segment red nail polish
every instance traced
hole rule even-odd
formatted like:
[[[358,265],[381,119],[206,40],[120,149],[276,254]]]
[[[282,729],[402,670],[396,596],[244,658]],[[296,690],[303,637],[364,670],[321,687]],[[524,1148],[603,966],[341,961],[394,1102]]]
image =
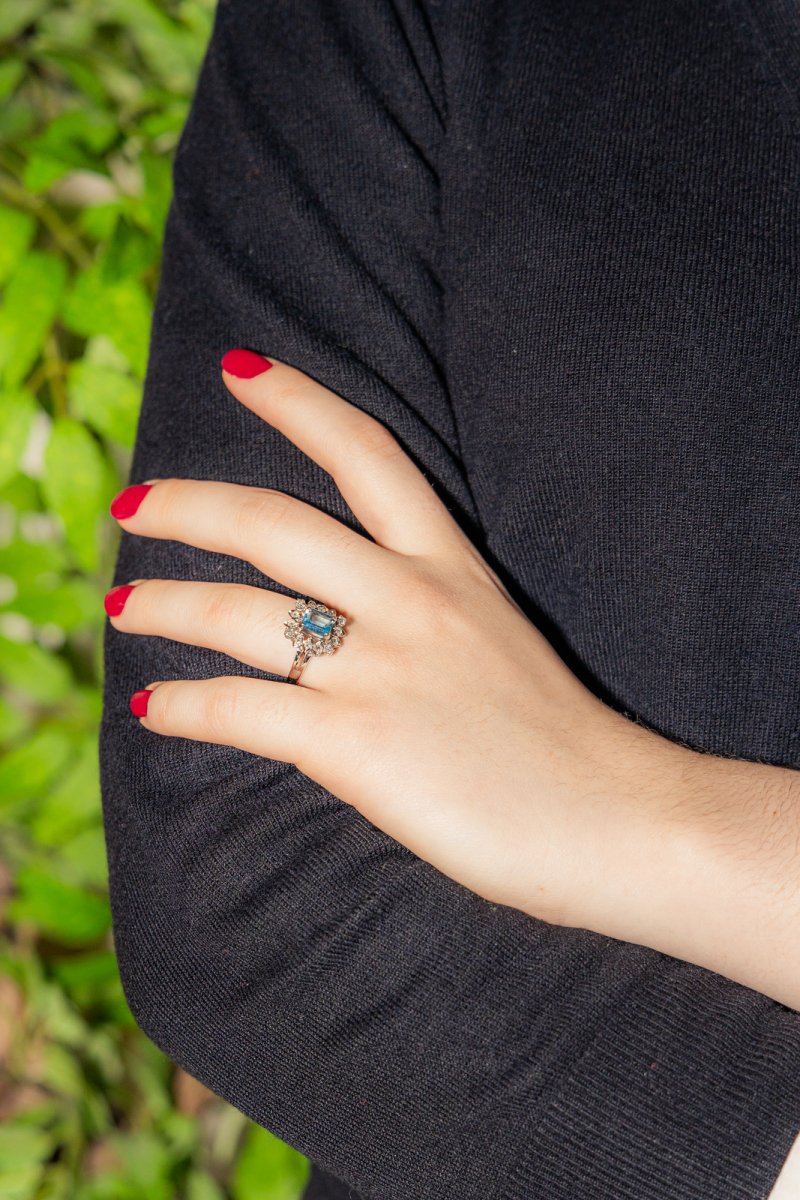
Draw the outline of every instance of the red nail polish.
[[[142,689],[133,693],[129,702],[131,712],[137,717],[146,717],[149,700],[153,691],[146,689]]]
[[[133,585],[122,585],[113,588],[104,596],[104,606],[106,613],[110,616],[118,616],[123,610],[128,597],[133,590]]]
[[[237,348],[229,351],[222,357],[221,366],[224,371],[239,378],[248,379],[260,375],[274,365],[258,354],[244,348]]]
[[[145,496],[153,484],[141,484],[127,487],[112,500],[110,507],[110,514],[117,519],[127,519],[135,514]]]

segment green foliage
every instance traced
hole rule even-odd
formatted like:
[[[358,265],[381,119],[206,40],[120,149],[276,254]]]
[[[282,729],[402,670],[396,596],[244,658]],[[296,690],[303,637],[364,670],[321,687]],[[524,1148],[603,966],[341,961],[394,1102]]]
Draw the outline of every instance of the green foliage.
[[[146,364],[150,323],[171,184],[171,161],[209,34],[214,0],[0,0],[0,1056],[0,1197],[11,1200],[297,1200],[308,1172],[305,1159],[173,1067],[137,1028],[124,1000],[113,951],[98,777],[97,737],[102,691],[103,595],[110,585],[119,529],[108,514],[108,502],[127,480]]]

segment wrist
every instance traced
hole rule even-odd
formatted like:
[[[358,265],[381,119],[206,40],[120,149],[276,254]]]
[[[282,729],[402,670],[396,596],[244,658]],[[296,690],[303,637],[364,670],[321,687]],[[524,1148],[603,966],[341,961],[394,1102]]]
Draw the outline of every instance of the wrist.
[[[718,758],[688,750],[684,787],[676,812],[681,814],[679,837],[675,841],[677,878],[683,877],[683,906],[671,935],[676,941],[678,955],[705,966],[792,1007],[800,1008],[800,775],[789,769],[743,760]]]
[[[706,967],[800,1009],[800,777],[796,771],[743,760],[722,758],[690,749],[621,718],[627,727],[618,725],[608,745],[611,787],[618,793],[617,818],[625,823],[615,832],[611,822],[603,878],[591,906],[587,906],[588,928]]]

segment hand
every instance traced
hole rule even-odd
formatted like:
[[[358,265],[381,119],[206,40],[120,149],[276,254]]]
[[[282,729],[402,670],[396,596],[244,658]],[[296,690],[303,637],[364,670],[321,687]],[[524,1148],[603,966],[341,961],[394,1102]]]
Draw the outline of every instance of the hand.
[[[627,765],[642,739],[661,740],[613,712],[584,687],[520,610],[392,434],[378,421],[289,365],[239,351],[222,360],[248,378],[223,371],[223,380],[235,398],[280,431],[333,477],[347,503],[372,540],[298,499],[267,488],[173,478],[125,489],[111,510],[130,534],[171,539],[246,559],[294,594],[235,584],[149,579],[111,591],[106,606],[114,626],[123,633],[155,635],[216,649],[265,672],[287,676],[294,652],[283,627],[295,595],[320,600],[348,618],[343,643],[336,653],[309,660],[298,685],[234,675],[211,679],[150,682],[131,704],[146,730],[234,747],[291,763],[421,857],[487,899],[514,906],[555,923],[597,927],[592,908],[614,879],[628,897],[633,883],[615,868],[638,861],[639,831],[652,820],[645,791],[620,786],[618,742],[624,732]]]

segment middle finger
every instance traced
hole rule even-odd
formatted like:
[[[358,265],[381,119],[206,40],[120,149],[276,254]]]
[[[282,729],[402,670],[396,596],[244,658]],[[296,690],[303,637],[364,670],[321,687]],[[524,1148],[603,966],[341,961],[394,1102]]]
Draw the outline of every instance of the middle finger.
[[[381,572],[387,571],[392,554],[313,506],[279,491],[225,482],[182,479],[167,479],[125,489],[112,503],[111,512],[125,530],[134,534],[177,541],[241,558],[284,586],[338,608],[352,603],[354,595],[375,596]]]

